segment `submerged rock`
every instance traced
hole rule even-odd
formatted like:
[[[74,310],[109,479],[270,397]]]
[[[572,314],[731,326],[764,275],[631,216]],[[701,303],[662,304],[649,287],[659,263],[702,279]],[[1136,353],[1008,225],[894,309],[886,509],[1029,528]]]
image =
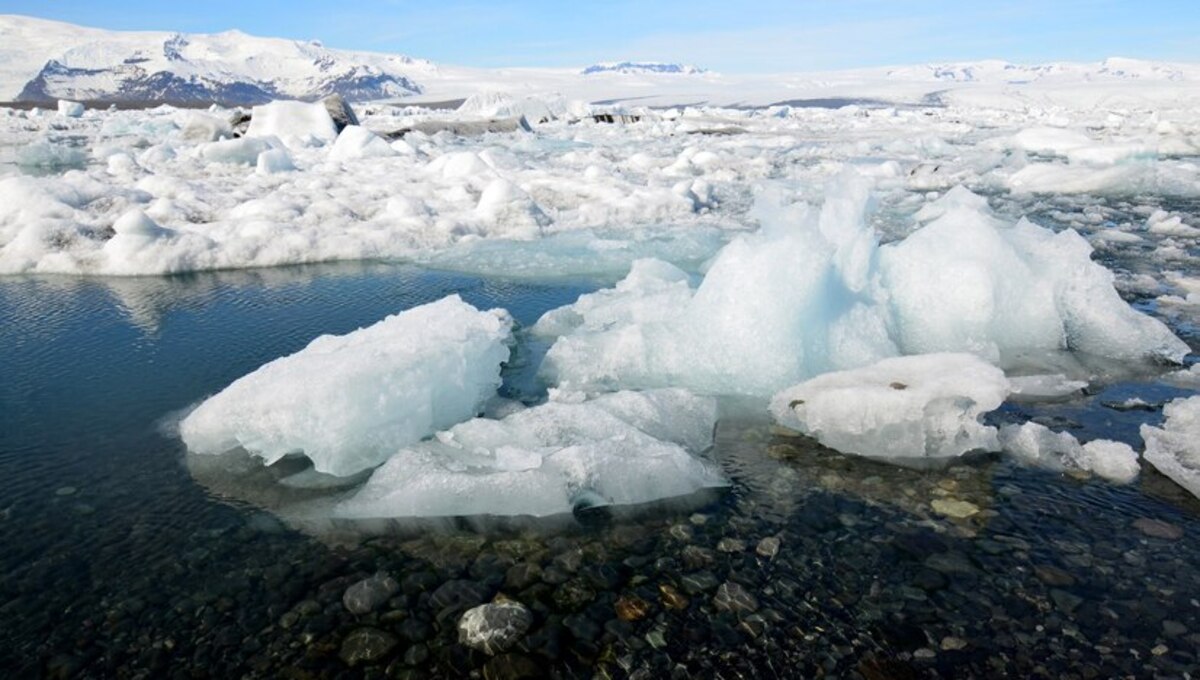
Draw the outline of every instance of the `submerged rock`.
[[[355,629],[344,639],[339,656],[345,663],[351,666],[356,666],[362,663],[372,663],[382,659],[396,647],[398,641],[395,636],[387,632],[374,628],[367,628]]]
[[[348,611],[355,614],[365,614],[373,611],[393,596],[399,589],[399,584],[389,575],[380,573],[356,583],[346,590],[343,596],[343,604]]]
[[[491,655],[507,650],[515,644],[528,630],[533,622],[532,613],[519,602],[505,601],[481,605],[467,611],[460,620],[458,626],[458,638],[460,643]]]

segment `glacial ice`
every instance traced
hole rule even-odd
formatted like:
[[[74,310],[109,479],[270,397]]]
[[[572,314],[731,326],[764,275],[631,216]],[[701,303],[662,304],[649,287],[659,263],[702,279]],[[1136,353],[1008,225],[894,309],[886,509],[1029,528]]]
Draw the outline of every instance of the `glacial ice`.
[[[845,453],[909,464],[953,458],[974,450],[998,450],[997,429],[980,423],[981,416],[999,407],[1011,389],[1001,370],[971,354],[930,354],[890,358],[862,368],[826,373],[775,394],[769,408],[777,423],[815,438],[824,445]]]
[[[57,103],[57,109],[59,114],[64,117],[73,118],[78,118],[83,115],[85,108],[82,103],[65,100],[59,100]]]
[[[281,148],[265,150],[259,153],[256,162],[256,172],[260,175],[267,175],[294,171],[296,168],[292,159],[286,149]]]
[[[383,139],[371,131],[358,125],[347,125],[338,135],[330,151],[329,156],[330,160],[342,161],[369,158],[381,158],[394,156],[398,153]]]
[[[321,336],[296,353],[268,363],[203,402],[180,422],[181,437],[194,454],[218,454],[240,447],[270,464],[290,454],[302,454],[312,461],[315,471],[340,476],[348,476],[383,463],[396,451],[438,431],[474,416],[500,385],[500,367],[509,357],[510,317],[501,310],[480,312],[455,295],[393,315],[371,326],[340,336]]]
[[[615,392],[588,399],[579,394],[553,394],[550,402],[513,413],[500,420],[480,418],[461,423],[425,442],[399,450],[373,474],[361,490],[335,507],[335,517],[364,518],[482,515],[528,515],[541,517],[570,512],[580,506],[636,504],[685,495],[701,489],[725,485],[717,468],[695,455],[711,446],[716,418],[716,402],[676,388],[641,392]]]
[[[1143,424],[1140,431],[1145,444],[1144,458],[1160,472],[1194,495],[1200,498],[1200,395],[1174,400],[1163,408],[1164,422],[1162,428]]]
[[[556,339],[543,364],[543,375],[569,389],[616,389],[679,385],[707,394],[767,395],[825,372],[860,367],[892,356],[967,351],[1003,367],[1007,358],[1029,353],[1071,350],[1124,361],[1160,359],[1178,362],[1190,351],[1164,324],[1133,309],[1116,294],[1112,273],[1090,259],[1091,245],[1072,229],[1056,233],[1023,220],[1011,225],[992,215],[969,191],[949,192],[929,214],[937,216],[901,240],[883,246],[866,221],[870,185],[861,178],[845,174],[827,189],[825,203],[819,211],[800,205],[763,213],[761,231],[735,240],[721,250],[694,292],[664,266],[642,266],[613,289],[584,297],[567,309],[550,312],[536,330]]]
[[[1102,478],[1119,483],[1133,482],[1140,472],[1137,455],[1129,445],[1109,440],[1094,440],[1081,445],[1077,439],[1067,432],[1055,432],[1036,422],[1027,422],[1019,425],[1011,424],[1003,426],[1000,430],[1000,443],[1005,452],[1024,464],[1058,471],[1071,469],[1091,472]]]

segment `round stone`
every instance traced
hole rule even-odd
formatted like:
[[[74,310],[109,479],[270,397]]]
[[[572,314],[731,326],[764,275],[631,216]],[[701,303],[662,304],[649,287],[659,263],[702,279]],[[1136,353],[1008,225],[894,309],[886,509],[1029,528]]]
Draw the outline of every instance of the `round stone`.
[[[461,618],[458,625],[458,642],[491,655],[505,651],[521,639],[532,625],[533,619],[531,612],[523,604],[513,601],[504,601],[481,605],[468,610]]]

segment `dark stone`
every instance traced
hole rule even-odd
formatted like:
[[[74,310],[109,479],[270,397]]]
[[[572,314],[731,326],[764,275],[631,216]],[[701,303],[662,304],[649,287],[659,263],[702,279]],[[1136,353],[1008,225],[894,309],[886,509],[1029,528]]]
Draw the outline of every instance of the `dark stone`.
[[[746,614],[756,611],[759,607],[758,599],[738,583],[727,581],[720,585],[713,599],[713,605],[719,611],[726,611],[737,615]]]
[[[392,597],[400,588],[399,584],[389,575],[380,573],[351,585],[345,592],[342,599],[343,605],[347,610],[354,614],[366,614],[376,609]]]
[[[553,599],[560,608],[568,610],[577,610],[589,603],[595,598],[596,594],[582,578],[574,578],[561,585],[554,592]]]
[[[534,563],[522,562],[512,566],[507,570],[505,580],[505,588],[515,591],[520,591],[540,581],[543,573],[541,567]]]
[[[542,677],[545,675],[538,664],[532,659],[524,655],[518,654],[506,654],[492,659],[483,667],[483,679],[488,680],[517,680]]]
[[[361,628],[351,632],[345,639],[342,644],[339,656],[347,665],[356,666],[362,663],[373,663],[381,660],[385,657],[394,649],[398,642],[396,637],[384,631],[373,628]]]
[[[353,110],[341,95],[337,94],[333,94],[321,100],[333,121],[335,125],[336,129],[339,133],[346,127],[352,125],[360,125],[359,121]]]

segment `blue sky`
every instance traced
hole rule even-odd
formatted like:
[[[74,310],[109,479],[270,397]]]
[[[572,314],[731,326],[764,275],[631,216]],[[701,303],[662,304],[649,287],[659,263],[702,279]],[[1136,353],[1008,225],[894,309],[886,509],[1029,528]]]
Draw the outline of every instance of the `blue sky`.
[[[290,2],[119,0],[0,0],[0,13],[23,14],[106,28],[211,32],[235,28],[258,35],[320,40],[331,47],[400,52],[441,62],[477,66],[581,66],[598,61],[632,59],[685,62],[728,73],[812,70],[939,61],[999,58],[1020,62],[1063,60],[1092,61],[1112,56],[1200,62],[1200,0],[993,0],[989,2],[930,0],[657,1],[603,0],[599,2],[546,1],[380,0],[297,0]]]

